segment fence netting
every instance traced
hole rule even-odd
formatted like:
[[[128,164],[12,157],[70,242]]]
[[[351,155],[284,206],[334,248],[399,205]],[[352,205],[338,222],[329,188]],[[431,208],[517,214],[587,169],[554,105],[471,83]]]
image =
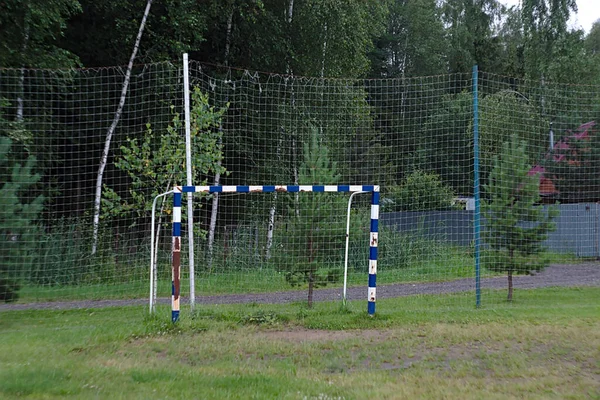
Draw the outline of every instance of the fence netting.
[[[522,80],[479,72],[476,97],[472,74],[388,79],[334,79],[264,73],[190,62],[193,185],[381,185],[378,285],[379,301],[391,296],[431,296],[450,305],[473,306],[477,295],[483,305],[506,300],[510,278],[515,290],[546,286],[577,286],[598,283],[598,267],[589,262],[600,256],[600,140],[596,123],[600,110],[600,87]],[[182,68],[168,62],[134,67],[122,111],[118,113],[125,68],[66,70],[0,69],[0,297],[21,302],[60,300],[146,298],[149,288],[151,207],[154,197],[186,182]],[[196,296],[264,293],[266,299],[310,298],[340,298],[343,272],[348,195],[333,193],[240,193],[193,197]],[[350,300],[366,300],[369,251],[370,198],[357,194],[351,208],[348,261]],[[157,202],[156,226],[159,230],[157,251],[158,297],[168,297],[171,292],[171,198]],[[183,211],[182,294],[188,294],[187,211]],[[100,162],[113,125],[106,167]],[[99,223],[94,227],[95,201],[101,202]],[[479,190],[475,191],[475,164],[478,168]],[[476,214],[480,217],[480,229],[475,229]]]

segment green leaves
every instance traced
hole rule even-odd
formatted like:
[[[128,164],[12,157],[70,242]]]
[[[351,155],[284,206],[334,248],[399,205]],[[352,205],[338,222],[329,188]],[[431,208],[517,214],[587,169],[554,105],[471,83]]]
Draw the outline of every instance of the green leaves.
[[[71,67],[78,63],[76,56],[59,46],[58,41],[62,36],[68,19],[81,12],[81,6],[77,0],[55,0],[51,1],[35,0],[22,1],[18,0],[4,0],[0,5],[0,24],[3,33],[0,37],[0,67],[39,67],[50,68]]]
[[[127,214],[133,211],[138,217],[145,216],[151,208],[153,200],[158,194],[166,192],[176,185],[186,183],[185,149],[186,145],[182,122],[179,114],[175,113],[170,124],[166,128],[166,132],[160,134],[147,123],[146,130],[141,138],[127,138],[127,144],[120,147],[121,153],[115,162],[117,168],[127,173],[131,182],[127,193],[119,194],[111,188],[105,187],[103,201],[105,212],[112,216]],[[209,96],[203,93],[196,87],[191,96],[192,105],[191,112],[191,130],[190,134],[193,158],[192,163],[192,182],[196,185],[205,184],[207,176],[218,171],[222,173],[226,172],[220,163],[223,157],[219,125],[226,108],[217,110],[209,104]]]
[[[451,187],[443,183],[438,175],[434,173],[429,173],[418,170],[407,176],[400,185],[393,188],[386,196],[385,211],[416,211],[439,210],[446,210],[452,208],[454,200],[455,194]]]

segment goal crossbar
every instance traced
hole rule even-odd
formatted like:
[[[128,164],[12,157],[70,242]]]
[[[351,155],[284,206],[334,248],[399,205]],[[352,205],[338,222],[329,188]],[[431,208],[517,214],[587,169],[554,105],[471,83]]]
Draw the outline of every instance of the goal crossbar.
[[[368,284],[368,314],[372,316],[375,312],[377,260],[379,221],[379,207],[380,187],[376,185],[244,185],[228,186],[175,186],[173,190],[172,251],[172,296],[171,300],[172,310],[172,322],[179,320],[180,307],[181,252],[181,217],[182,193],[271,193],[280,192],[293,193],[310,192],[347,193],[364,192],[371,193],[371,212],[369,241]],[[151,285],[150,309],[153,310],[156,294],[153,290]]]

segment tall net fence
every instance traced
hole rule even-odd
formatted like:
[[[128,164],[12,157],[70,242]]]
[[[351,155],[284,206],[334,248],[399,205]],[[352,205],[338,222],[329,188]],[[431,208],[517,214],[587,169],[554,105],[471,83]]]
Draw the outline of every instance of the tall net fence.
[[[451,304],[474,305],[476,296],[484,304],[504,300],[510,275],[515,288],[598,283],[598,267],[590,264],[563,266],[600,257],[600,146],[595,122],[599,112],[600,88],[525,81],[483,73],[426,77],[372,80],[313,78],[252,72],[191,62],[189,66],[192,91],[192,161],[195,185],[372,185],[381,185],[378,286],[380,299],[389,296],[435,295]],[[154,197],[186,182],[182,68],[168,63],[137,66],[132,74],[124,107],[115,126],[125,69],[118,68],[61,71],[39,70],[0,70],[2,142],[0,233],[0,285],[7,298],[18,291],[21,301],[127,298],[146,297],[150,267],[150,211]],[[194,196],[194,247],[196,296],[265,293],[264,298],[306,298],[308,290],[315,290],[315,299],[340,297],[345,253],[347,195],[334,193],[234,193]],[[354,197],[350,220],[348,264],[352,300],[365,300],[368,273],[370,201],[365,194]],[[157,255],[158,297],[171,295],[171,205],[168,197],[157,203],[156,223],[160,230]],[[183,222],[183,295],[188,281],[187,225]],[[531,185],[537,190],[534,205],[546,204],[536,221],[526,202]],[[111,125],[115,125],[105,170],[99,180],[102,156]],[[94,214],[99,182],[101,186],[100,218],[95,237]],[[532,276],[520,277],[521,272],[537,271],[544,262],[553,266]],[[538,237],[529,236],[526,228],[547,227]],[[319,297],[323,286],[333,290]],[[543,224],[549,214],[554,224]],[[476,171],[480,190],[475,190]]]

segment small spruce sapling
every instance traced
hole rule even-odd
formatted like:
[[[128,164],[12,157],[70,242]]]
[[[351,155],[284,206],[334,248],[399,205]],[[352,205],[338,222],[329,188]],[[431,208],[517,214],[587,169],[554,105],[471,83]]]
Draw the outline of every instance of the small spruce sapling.
[[[527,274],[533,271],[541,271],[548,263],[540,255],[543,251],[541,244],[547,238],[547,234],[555,229],[555,225],[552,221],[559,211],[553,206],[546,211],[539,203],[539,176],[527,174],[530,168],[526,153],[526,144],[513,135],[509,141],[503,144],[500,156],[495,156],[492,170],[489,176],[488,183],[484,186],[486,199],[483,203],[483,209],[485,221],[484,240],[491,250],[485,266],[492,271],[508,274],[508,302],[513,300],[513,274]]]
[[[344,209],[345,202],[343,197],[330,193],[305,193],[298,197],[298,212],[291,208],[290,213],[292,219],[288,232],[290,236],[289,244],[285,250],[294,253],[293,261],[280,264],[279,268],[284,269],[287,282],[294,286],[308,283],[308,308],[312,307],[314,288],[338,281],[341,276],[339,269],[323,269],[322,265],[332,251],[337,251],[336,238],[341,237],[341,232],[336,232],[337,226],[341,227],[339,211]],[[319,143],[318,130],[314,129],[309,143],[305,143],[303,149],[303,161],[300,167],[298,180],[300,185],[312,185],[335,184],[339,182],[340,176],[337,171],[336,163],[330,160],[328,148],[323,144]]]

